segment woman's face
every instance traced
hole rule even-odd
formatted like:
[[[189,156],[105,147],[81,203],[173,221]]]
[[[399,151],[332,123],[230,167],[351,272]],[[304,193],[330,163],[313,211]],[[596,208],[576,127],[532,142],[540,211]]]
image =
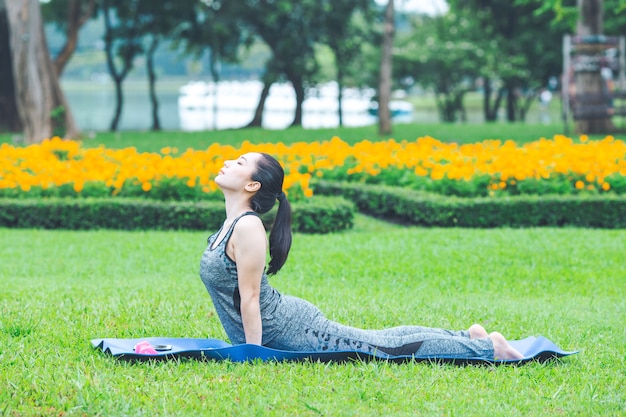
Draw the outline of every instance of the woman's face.
[[[216,184],[222,189],[256,191],[258,182],[252,180],[252,176],[257,168],[257,161],[260,159],[261,155],[257,153],[247,153],[234,160],[226,160],[223,167],[220,171],[215,179]]]

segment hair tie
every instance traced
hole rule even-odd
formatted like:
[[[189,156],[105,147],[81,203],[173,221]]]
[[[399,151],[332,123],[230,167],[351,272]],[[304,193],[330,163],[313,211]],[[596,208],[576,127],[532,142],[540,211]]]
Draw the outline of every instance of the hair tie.
[[[286,195],[282,190],[277,196],[278,201],[281,202],[285,200],[286,199]]]

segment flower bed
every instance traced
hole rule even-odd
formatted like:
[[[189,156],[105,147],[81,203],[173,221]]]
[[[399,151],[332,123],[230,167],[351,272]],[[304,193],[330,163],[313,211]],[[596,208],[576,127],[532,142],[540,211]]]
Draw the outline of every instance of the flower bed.
[[[593,142],[582,136],[576,141],[563,135],[522,145],[510,141],[488,140],[473,144],[444,143],[430,137],[421,137],[414,141],[387,140],[375,142],[365,140],[352,146],[336,137],[328,141],[285,145],[281,143],[256,145],[246,142],[239,148],[214,144],[204,150],[165,148],[153,153],[140,152],[131,147],[122,149],[84,148],[81,143],[54,138],[26,147],[16,147],[6,144],[0,145],[0,197],[73,196],[102,197],[108,196],[149,197],[164,200],[202,200],[220,196],[213,181],[225,161],[250,151],[271,153],[280,160],[286,171],[285,188],[291,199],[298,200],[312,195],[311,180],[315,178],[399,186],[445,194],[471,197],[528,194],[594,194],[603,193],[626,194],[626,143],[610,136]]]

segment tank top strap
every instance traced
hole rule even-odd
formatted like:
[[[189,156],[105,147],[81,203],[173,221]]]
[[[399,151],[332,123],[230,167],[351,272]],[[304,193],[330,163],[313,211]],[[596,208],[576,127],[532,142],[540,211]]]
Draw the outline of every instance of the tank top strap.
[[[247,211],[242,214],[236,218],[235,219],[230,226],[229,229],[225,235],[223,240],[226,241],[229,239],[238,221],[243,217],[247,215],[254,215],[258,217],[258,213],[257,213],[253,211]]]
[[[251,211],[247,211],[242,214],[236,218],[229,227],[227,231],[224,235],[220,237],[220,235],[223,230],[223,226],[216,232],[207,239],[207,242],[212,250],[216,249],[221,245],[229,240],[236,224],[241,218],[247,215],[253,215],[258,216],[258,213]]]

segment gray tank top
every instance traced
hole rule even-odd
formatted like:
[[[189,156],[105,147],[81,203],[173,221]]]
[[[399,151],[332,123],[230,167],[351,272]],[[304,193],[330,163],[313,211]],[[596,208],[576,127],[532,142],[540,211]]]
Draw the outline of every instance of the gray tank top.
[[[240,297],[236,264],[226,253],[227,244],[238,220],[245,215],[258,215],[254,212],[246,212],[240,216],[233,222],[228,231],[221,241],[215,242],[223,228],[208,238],[208,245],[202,256],[200,267],[200,276],[212,300],[219,318],[232,344],[241,344],[246,342],[240,310]],[[276,322],[276,311],[280,305],[282,296],[273,288],[269,285],[267,276],[264,272],[261,278],[260,295],[260,305],[263,329],[263,337],[262,344],[267,345],[280,328],[280,324]]]

